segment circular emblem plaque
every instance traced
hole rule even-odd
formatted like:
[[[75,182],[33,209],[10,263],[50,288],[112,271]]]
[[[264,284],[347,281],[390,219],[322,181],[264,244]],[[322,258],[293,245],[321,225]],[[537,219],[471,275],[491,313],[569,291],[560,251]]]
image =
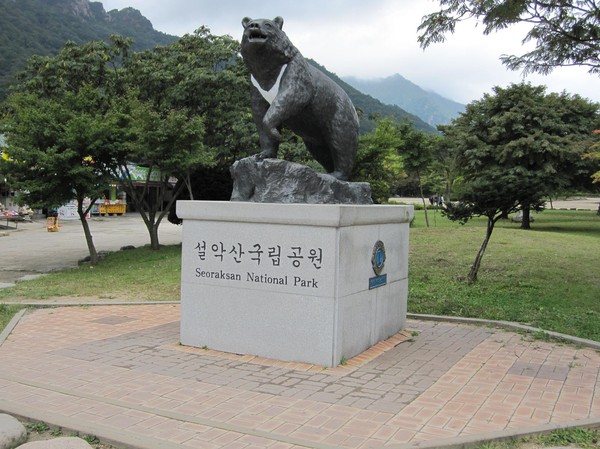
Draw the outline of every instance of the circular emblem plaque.
[[[379,276],[383,270],[386,258],[385,249],[384,243],[379,239],[375,244],[373,250],[371,262],[372,262],[372,267],[375,274]]]

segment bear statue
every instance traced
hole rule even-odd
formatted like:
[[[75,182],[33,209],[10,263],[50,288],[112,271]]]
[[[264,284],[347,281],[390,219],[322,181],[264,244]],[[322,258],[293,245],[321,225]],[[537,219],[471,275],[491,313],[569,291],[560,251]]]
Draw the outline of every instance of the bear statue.
[[[282,30],[283,20],[280,16],[272,20],[264,19],[251,19],[247,17],[241,21],[244,28],[241,46],[241,55],[251,75],[252,109],[260,140],[261,151],[257,159],[276,158],[281,137],[279,130],[283,126],[291,130],[302,138],[309,152],[331,175],[340,180],[347,181],[354,166],[358,144],[359,122],[356,111],[349,97],[337,84],[307,61]]]

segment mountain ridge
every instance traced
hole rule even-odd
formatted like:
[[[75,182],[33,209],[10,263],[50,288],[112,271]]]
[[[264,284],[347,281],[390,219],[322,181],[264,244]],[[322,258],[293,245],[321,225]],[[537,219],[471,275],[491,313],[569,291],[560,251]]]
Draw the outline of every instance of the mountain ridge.
[[[85,0],[0,0],[0,69],[0,101],[7,95],[7,85],[13,82],[15,74],[24,68],[26,61],[33,55],[47,56],[56,55],[67,41],[71,40],[79,44],[93,40],[105,40],[113,33],[133,38],[132,50],[137,51],[160,45],[167,45],[179,38],[155,30],[150,21],[134,8],[106,11],[101,3]]]
[[[129,7],[107,11],[101,2],[86,0],[0,0],[0,83],[0,102],[8,93],[8,87],[14,80],[14,75],[24,68],[26,61],[33,55],[52,56],[57,54],[67,41],[71,40],[79,44],[93,40],[106,40],[112,33],[133,38],[132,51],[139,51],[149,49],[159,45],[167,45],[180,38],[155,30],[151,22],[136,9]],[[414,127],[429,133],[436,133],[435,128],[426,123],[415,114],[410,113],[395,105],[385,104],[379,100],[355,88],[316,62],[309,59],[309,62],[332,78],[347,92],[361,116],[361,133],[370,132],[376,125],[376,118],[391,116],[399,121],[408,120],[414,123]]]
[[[426,90],[399,74],[395,74],[387,77],[371,79],[363,79],[349,76],[342,79],[360,91],[377,99],[386,104],[396,105],[410,113],[416,115],[431,126],[448,124],[461,113],[465,111],[465,105],[449,99],[435,92]]]
[[[361,121],[361,133],[372,131],[376,125],[376,120],[377,116],[386,117],[391,116],[400,122],[406,120],[411,121],[417,129],[430,133],[436,132],[435,128],[423,120],[415,114],[412,114],[399,106],[392,104],[386,104],[373,96],[354,87],[312,59],[308,59],[308,62],[327,75],[342,87],[342,88],[348,95],[359,113]]]

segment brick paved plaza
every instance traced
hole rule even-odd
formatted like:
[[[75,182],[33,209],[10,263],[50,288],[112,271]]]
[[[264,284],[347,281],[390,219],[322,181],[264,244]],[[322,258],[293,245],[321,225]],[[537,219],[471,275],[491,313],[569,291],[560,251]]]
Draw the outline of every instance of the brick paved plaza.
[[[520,432],[546,425],[560,425],[600,418],[600,355],[595,349],[535,340],[521,334],[487,327],[443,322],[409,320],[409,329],[334,369],[179,346],[179,306],[175,304],[42,308],[25,314],[0,348],[0,409],[132,446],[150,448],[399,448],[422,442],[436,444],[455,437],[479,438],[501,430]]]

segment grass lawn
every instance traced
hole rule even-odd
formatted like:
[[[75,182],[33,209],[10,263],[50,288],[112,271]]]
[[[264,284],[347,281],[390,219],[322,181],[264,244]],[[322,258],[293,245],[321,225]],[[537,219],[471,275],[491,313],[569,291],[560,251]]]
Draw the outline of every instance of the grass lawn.
[[[518,224],[500,220],[495,228],[482,263],[477,282],[471,286],[467,284],[466,277],[485,235],[485,219],[476,219],[463,226],[445,219],[438,213],[434,220],[430,211],[430,228],[425,228],[424,211],[417,211],[410,239],[409,278],[409,311],[415,313],[450,315],[513,321],[600,341],[600,217],[593,212],[581,211],[546,211],[533,215],[535,220],[530,231],[520,230]]]
[[[478,283],[467,285],[466,277],[484,236],[485,220],[477,219],[462,227],[429,210],[431,227],[425,228],[424,211],[417,211],[410,238],[409,277],[409,311],[415,313],[464,316],[521,322],[546,329],[600,341],[600,217],[593,212],[581,211],[547,211],[535,215],[531,231],[520,230],[518,225],[503,220],[496,226],[481,266]],[[111,253],[98,267],[85,266],[17,284],[14,288],[0,289],[0,301],[43,299],[54,297],[73,300],[83,297],[94,297],[103,300],[179,300],[181,247],[176,245],[163,247],[159,252],[146,248]],[[0,307],[0,326],[4,326],[16,308]]]
[[[0,302],[5,301],[41,300],[56,297],[67,297],[75,300],[79,297],[96,297],[106,300],[167,301],[178,301],[180,296],[181,248],[177,245],[164,246],[158,251],[152,250],[147,246],[131,250],[110,253],[98,266],[83,265],[77,268],[49,274],[34,280],[16,283],[15,287],[0,290]]]

